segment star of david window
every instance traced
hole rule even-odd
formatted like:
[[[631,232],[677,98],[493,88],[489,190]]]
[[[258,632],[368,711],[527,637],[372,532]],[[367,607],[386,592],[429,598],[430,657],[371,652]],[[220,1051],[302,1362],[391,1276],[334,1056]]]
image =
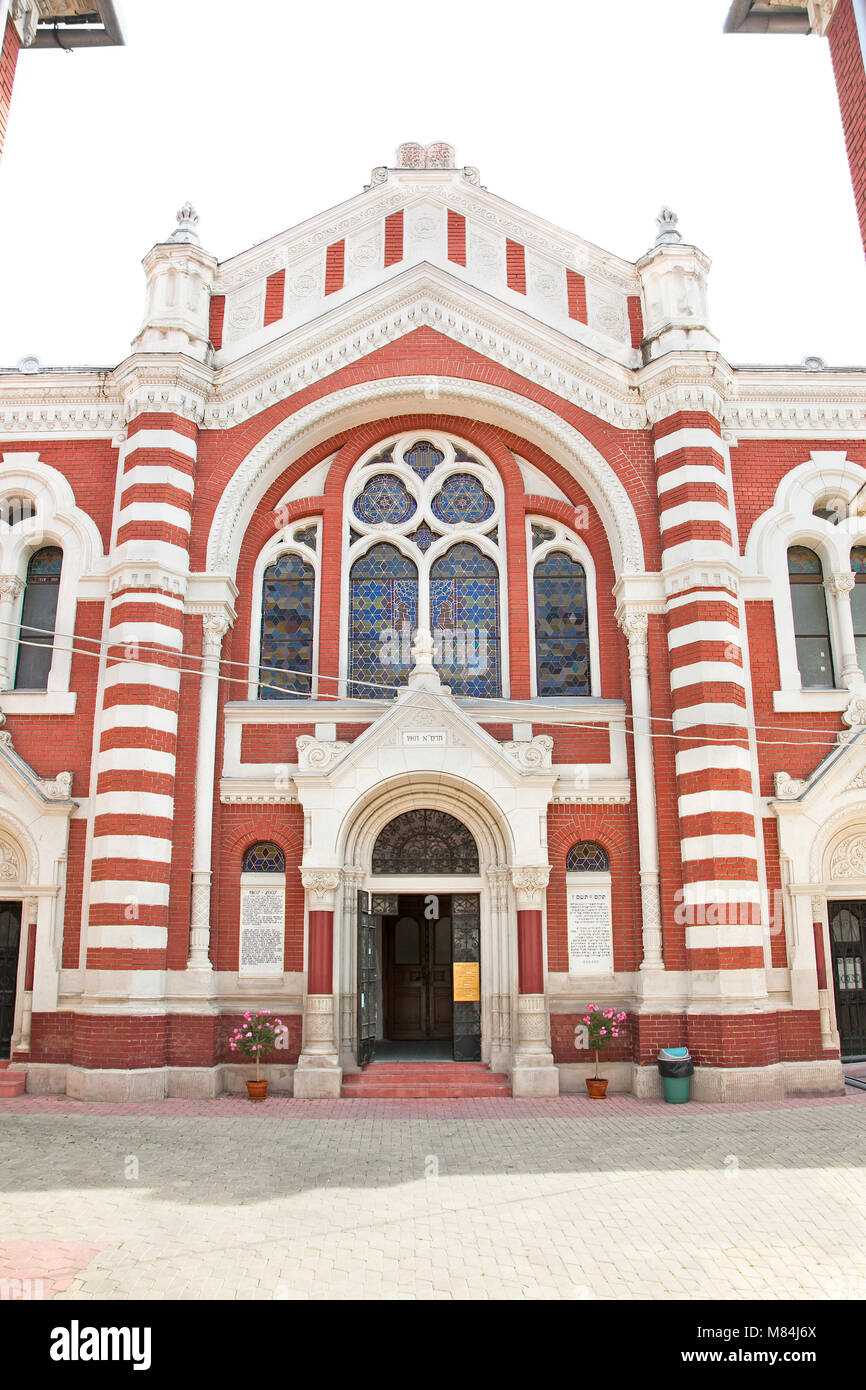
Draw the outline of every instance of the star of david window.
[[[609,856],[603,847],[596,842],[582,841],[572,846],[567,855],[566,862],[566,872],[609,872],[610,868]]]
[[[441,521],[451,524],[482,523],[493,514],[495,504],[478,479],[469,473],[453,474],[447,480],[432,501],[432,514]]]
[[[440,676],[456,696],[485,697],[502,695],[501,673],[499,516],[501,489],[496,471],[445,436],[436,434],[430,437],[404,436],[374,449],[356,465],[358,482],[347,489],[349,597],[347,620],[348,650],[346,692],[352,698],[391,698],[409,673],[414,632],[420,627],[432,631]],[[364,475],[371,461],[388,457],[388,471]],[[371,536],[378,541],[384,528],[395,540],[371,546]]]
[[[360,520],[368,525],[399,524],[413,515],[416,509],[416,503],[398,477],[390,474],[380,474],[371,479],[353,503],[353,513]]]
[[[479,862],[477,846],[469,830],[452,815],[433,809],[418,809],[401,814],[386,825],[377,838],[372,854],[372,874],[435,874],[441,875],[479,874]]]
[[[313,567],[297,554],[287,552],[266,568],[263,579],[259,687],[259,699],[275,699],[310,696],[312,689],[314,635],[315,577]]]

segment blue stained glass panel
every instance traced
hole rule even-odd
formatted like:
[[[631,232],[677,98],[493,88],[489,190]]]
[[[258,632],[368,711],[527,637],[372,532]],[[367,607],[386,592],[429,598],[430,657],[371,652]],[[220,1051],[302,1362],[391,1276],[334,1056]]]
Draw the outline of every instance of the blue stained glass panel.
[[[449,686],[455,696],[476,697],[493,697],[501,695],[498,569],[495,562],[470,543],[460,542],[452,547],[432,565],[430,583],[431,616],[435,641],[439,648],[437,667],[443,682]]]
[[[538,524],[532,524],[531,528],[532,548],[534,549],[554,538],[554,532]]]
[[[248,848],[243,858],[243,872],[285,873],[285,857],[281,848],[272,842],[259,842]]]
[[[390,474],[380,474],[369,481],[353,503],[353,514],[368,525],[383,524],[400,524],[413,515],[416,509],[415,501],[397,476]]]
[[[854,546],[851,551],[850,558],[851,569],[855,574],[862,575],[866,574],[866,546]]]
[[[538,696],[584,696],[590,694],[589,638],[585,571],[582,566],[563,551],[552,551],[535,566],[534,574],[537,692]]]
[[[374,546],[355,562],[350,571],[349,654],[349,698],[387,698],[394,693],[394,687],[405,684],[411,662],[411,639],[417,625],[418,607],[418,576],[414,563],[393,546],[382,542]]]
[[[610,867],[608,854],[602,846],[595,842],[581,841],[572,846],[568,853],[566,860],[566,872],[609,872]]]
[[[450,476],[433,500],[431,509],[436,518],[450,524],[477,524],[489,518],[495,509],[495,503],[474,475],[461,473]]]
[[[314,619],[314,570],[299,555],[285,554],[266,569],[263,584],[259,699],[275,699],[310,695],[312,689]]]

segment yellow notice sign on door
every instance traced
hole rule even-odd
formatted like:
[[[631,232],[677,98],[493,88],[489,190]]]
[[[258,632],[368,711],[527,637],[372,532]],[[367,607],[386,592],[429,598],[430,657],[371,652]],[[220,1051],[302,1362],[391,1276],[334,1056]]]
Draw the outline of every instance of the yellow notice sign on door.
[[[475,962],[454,962],[453,967],[453,998],[455,1002],[473,1002],[480,1000],[480,983],[479,964]]]

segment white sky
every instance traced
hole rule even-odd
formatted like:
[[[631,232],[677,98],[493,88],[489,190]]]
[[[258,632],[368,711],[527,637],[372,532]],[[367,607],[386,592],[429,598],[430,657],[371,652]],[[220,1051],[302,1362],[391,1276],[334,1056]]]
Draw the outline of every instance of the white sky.
[[[819,38],[722,36],[729,0],[558,0],[532,6],[512,0],[442,0],[422,7],[403,0],[335,0],[309,5],[284,0],[116,0],[127,46],[110,50],[22,53],[0,175],[0,364],[33,352],[47,364],[114,364],[126,355],[144,309],[143,254],[173,229],[175,211],[187,197],[197,206],[204,247],[224,259],[361,191],[375,165],[391,164],[400,141],[444,139],[456,145],[458,164],[476,164],[488,189],[633,261],[650,246],[662,202],[675,208],[684,235],[712,256],[711,321],[730,362],[796,363],[814,353],[837,365],[866,363],[866,266],[859,237],[828,46]]]

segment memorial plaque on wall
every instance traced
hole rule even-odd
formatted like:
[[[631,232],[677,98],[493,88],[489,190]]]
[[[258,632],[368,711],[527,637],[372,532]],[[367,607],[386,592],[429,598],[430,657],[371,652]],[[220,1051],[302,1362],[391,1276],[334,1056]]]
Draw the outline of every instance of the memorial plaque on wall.
[[[613,974],[612,935],[610,904],[610,890],[606,886],[590,887],[569,887],[567,891],[568,911],[567,915],[569,966],[569,973],[578,976]]]
[[[250,975],[283,974],[284,947],[285,891],[280,887],[268,888],[242,888],[241,893],[241,912],[239,973]]]

